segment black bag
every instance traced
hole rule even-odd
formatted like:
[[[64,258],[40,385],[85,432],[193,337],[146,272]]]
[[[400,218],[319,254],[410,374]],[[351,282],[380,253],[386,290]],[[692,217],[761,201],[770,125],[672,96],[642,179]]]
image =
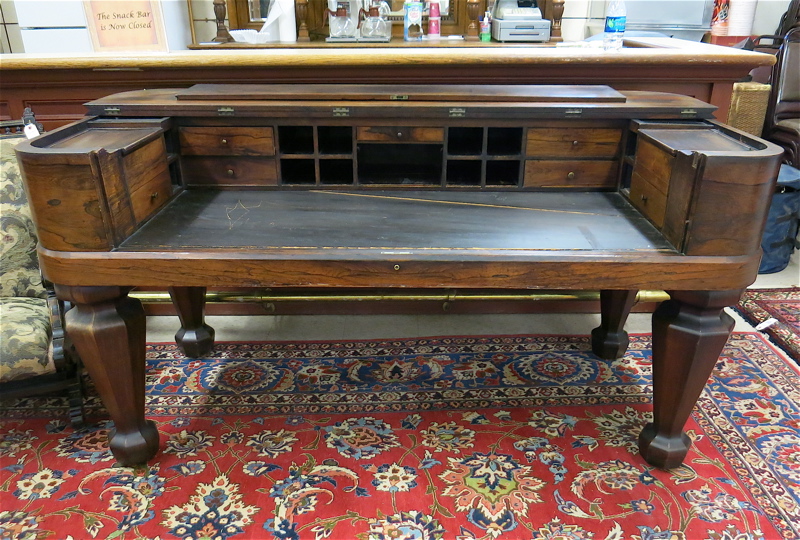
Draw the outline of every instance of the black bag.
[[[781,166],[775,193],[772,200],[761,245],[763,253],[759,269],[759,274],[765,274],[779,272],[788,266],[792,253],[796,247],[800,247],[797,238],[800,227],[800,170],[783,163]]]

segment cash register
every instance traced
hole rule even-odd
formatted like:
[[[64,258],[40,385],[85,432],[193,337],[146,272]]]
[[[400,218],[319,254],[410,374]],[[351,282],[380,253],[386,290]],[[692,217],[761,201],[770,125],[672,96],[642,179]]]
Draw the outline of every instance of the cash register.
[[[501,41],[549,42],[551,22],[542,18],[541,11],[538,6],[536,0],[497,0],[492,11],[491,33],[494,40]]]

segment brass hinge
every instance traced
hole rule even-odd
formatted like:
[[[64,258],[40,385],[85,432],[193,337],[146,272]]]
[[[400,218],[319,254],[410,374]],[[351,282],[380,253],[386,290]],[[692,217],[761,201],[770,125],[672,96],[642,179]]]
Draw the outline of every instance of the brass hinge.
[[[232,107],[219,107],[217,112],[219,116],[234,116],[235,112],[234,108]]]
[[[454,118],[458,118],[465,117],[467,112],[465,108],[450,108],[449,111],[449,117]]]
[[[390,98],[390,100],[398,100],[405,101],[409,100],[409,96],[407,95],[391,95]]]
[[[120,114],[121,110],[119,107],[108,107],[104,108],[104,113],[113,115],[116,114]]]
[[[690,116],[695,116],[697,115],[697,111],[694,109],[685,109],[681,110],[681,115]]]
[[[349,107],[334,107],[333,110],[333,116],[336,117],[347,117],[350,115],[350,111]]]

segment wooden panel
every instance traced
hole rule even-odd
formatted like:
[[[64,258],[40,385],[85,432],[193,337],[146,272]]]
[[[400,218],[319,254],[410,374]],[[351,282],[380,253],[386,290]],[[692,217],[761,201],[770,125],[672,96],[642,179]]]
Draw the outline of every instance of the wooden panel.
[[[618,154],[622,133],[621,129],[593,128],[529,128],[527,137],[526,152],[529,157],[584,158],[609,158],[614,157]]]
[[[90,154],[91,158],[96,159],[97,169],[101,179],[110,218],[110,229],[113,236],[114,245],[117,245],[130,235],[135,229],[137,224],[131,204],[129,190],[123,169],[123,157],[121,152],[110,153],[101,149],[94,153]]]
[[[34,113],[38,122],[42,123],[45,130],[50,131],[56,128],[81,119],[86,116],[86,109],[84,105],[88,100],[89,95],[76,99],[63,99],[63,88],[58,84],[55,89],[49,91],[42,88],[37,88],[38,92],[48,96],[44,99],[30,99],[30,91],[22,95],[22,108],[29,107]],[[46,95],[51,91],[52,95]]]
[[[123,162],[124,169],[130,192],[131,204],[136,222],[140,223],[166,203],[171,193],[171,184],[165,146],[163,137],[159,137],[136,151],[124,157]]]
[[[6,121],[11,120],[17,120],[19,119],[12,118],[10,105],[8,101],[0,101],[0,120]]]
[[[423,101],[490,102],[560,102],[623,103],[627,100],[624,95],[605,85],[515,85],[469,84],[465,85],[373,84],[306,84],[302,85],[286,84],[243,84],[239,85],[197,84],[176,94],[177,100],[208,101],[220,102],[231,101],[329,101],[332,95],[336,95],[338,101],[388,101],[412,102]]]
[[[69,152],[82,152],[87,153],[100,148],[112,152],[122,149],[135,147],[154,137],[159,132],[158,128],[148,127],[133,129],[129,127],[98,127],[86,128],[86,122],[80,124],[82,129],[69,136],[54,140],[46,147],[53,149],[63,149]]]
[[[617,161],[607,161],[593,160],[568,162],[555,160],[529,160],[525,162],[524,187],[558,187],[610,188],[616,186],[618,166]]]
[[[634,168],[634,172],[647,179],[650,184],[664,195],[668,194],[671,173],[674,159],[672,155],[657,147],[649,141],[639,139],[636,154]]]
[[[184,180],[187,185],[246,186],[268,186],[277,184],[277,169],[275,161],[271,159],[245,157],[231,158],[196,158],[187,158],[182,161],[182,167]]]
[[[94,251],[111,249],[112,244],[108,237],[107,224],[104,219],[104,209],[100,200],[94,172],[89,164],[75,165],[48,161],[37,155],[20,156],[21,167],[24,171],[40,244],[46,248],[61,251]]]
[[[666,210],[666,195],[652,184],[636,173],[634,173],[631,184],[630,197],[631,202],[636,207],[658,227],[663,227]]]
[[[269,127],[182,127],[179,132],[181,150],[184,155],[196,155],[200,156],[213,155],[225,156],[230,155],[254,156],[275,155],[273,128]]]
[[[397,126],[382,126],[378,127],[357,127],[357,139],[360,141],[413,142],[442,142],[444,139],[444,128],[419,127]]]
[[[747,152],[753,148],[745,142],[737,140],[716,129],[699,129],[689,128],[685,129],[651,130],[646,128],[639,131],[641,135],[652,138],[656,142],[673,151],[726,152]]]
[[[125,173],[130,191],[134,191],[140,188],[141,185],[148,183],[151,179],[162,171],[167,169],[167,158],[165,144],[163,137],[159,137],[144,146],[129,154],[123,158]]]
[[[696,188],[690,217],[690,225],[684,250],[687,255],[742,255],[759,250],[764,217],[768,211],[774,187],[770,179],[776,177],[779,164],[748,160],[747,156],[704,156],[701,164],[702,176]]]
[[[669,191],[667,195],[666,212],[662,233],[677,249],[684,251],[685,238],[689,222],[687,218],[697,185],[698,169],[693,164],[694,158],[691,154],[677,153],[673,160]]]

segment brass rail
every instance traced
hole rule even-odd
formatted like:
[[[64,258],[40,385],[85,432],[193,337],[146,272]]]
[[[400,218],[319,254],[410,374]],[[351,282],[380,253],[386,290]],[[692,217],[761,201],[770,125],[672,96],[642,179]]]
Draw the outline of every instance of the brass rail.
[[[303,295],[293,294],[257,293],[229,293],[227,292],[206,292],[206,303],[248,303],[252,302],[267,303],[277,302],[334,301],[342,302],[349,301],[437,301],[445,302],[470,301],[592,301],[600,299],[600,291],[540,291],[529,293],[492,294],[463,292],[423,293],[404,294],[400,293],[376,294],[309,294]],[[134,291],[128,295],[145,303],[164,303],[171,302],[169,294],[165,292]],[[665,291],[650,291],[646,290],[637,292],[636,302],[661,302],[670,298]]]

